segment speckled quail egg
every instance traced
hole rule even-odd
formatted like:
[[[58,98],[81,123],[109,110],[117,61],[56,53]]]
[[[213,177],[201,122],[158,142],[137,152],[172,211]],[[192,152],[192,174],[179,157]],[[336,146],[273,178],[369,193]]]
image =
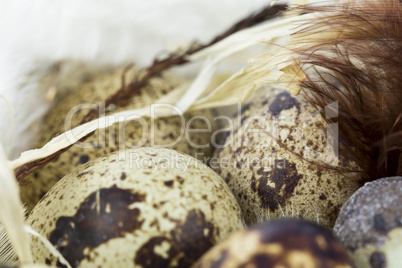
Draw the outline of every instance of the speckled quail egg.
[[[215,246],[206,253],[192,268],[208,268],[212,267],[219,268],[254,267],[254,268],[277,267],[297,268],[306,267],[312,268],[317,267],[323,267],[340,268],[353,267],[349,258],[347,251],[342,245],[327,229],[307,221],[290,219],[281,219],[268,222],[260,225],[254,226],[249,229],[237,232],[224,241]]]
[[[21,197],[29,212],[45,193],[60,179],[74,168],[89,161],[118,150],[143,146],[163,146],[183,152],[201,159],[212,154],[212,147],[210,143],[210,138],[215,128],[215,124],[210,111],[200,111],[200,113],[186,113],[184,117],[184,123],[179,116],[157,119],[151,124],[150,119],[139,119],[131,121],[126,124],[117,124],[105,130],[99,130],[79,146],[74,146],[53,162],[30,175],[23,181],[21,189]],[[69,124],[70,120],[66,118],[69,113],[71,114],[71,127],[77,126],[93,105],[104,100],[121,86],[121,80],[122,70],[111,73],[99,73],[95,80],[89,83],[61,98],[53,107],[46,116],[41,139],[37,147],[40,147],[50,140],[55,134],[64,132],[65,122]],[[149,85],[141,90],[141,94],[135,96],[130,100],[130,104],[126,107],[116,109],[113,105],[105,108],[105,112],[125,110],[139,108],[151,104],[184,81],[169,73],[165,73],[151,80]],[[133,70],[126,74],[126,81],[131,81],[135,75],[138,75],[138,70]],[[190,131],[181,136],[186,125]],[[71,110],[79,104],[82,109]],[[192,117],[195,115],[202,115],[204,119]]]
[[[351,196],[340,212],[334,227],[334,233],[345,245],[351,253],[355,262],[357,268],[370,267],[372,268],[401,267],[402,261],[402,177],[390,177],[384,178],[368,183]]]
[[[40,201],[29,216],[27,222],[50,241],[73,267],[188,267],[213,245],[244,226],[239,205],[227,186],[221,178],[202,162],[185,154],[165,148],[142,148],[120,151],[87,163],[79,167],[59,181]],[[53,264],[57,262],[40,242],[34,238],[32,242],[32,250],[37,262]]]
[[[333,136],[322,115],[309,104],[303,100],[301,96],[293,97],[286,90],[270,89],[262,89],[242,108],[242,112],[236,119],[238,123],[233,132],[228,131],[221,141],[220,147],[215,151],[214,158],[210,163],[211,167],[226,181],[241,206],[247,224],[251,224],[264,221],[271,218],[290,217],[299,217],[319,222],[324,226],[332,228],[341,207],[346,201],[361,184],[362,175],[356,164],[336,153],[337,136]],[[329,109],[326,116],[335,117],[334,109]]]

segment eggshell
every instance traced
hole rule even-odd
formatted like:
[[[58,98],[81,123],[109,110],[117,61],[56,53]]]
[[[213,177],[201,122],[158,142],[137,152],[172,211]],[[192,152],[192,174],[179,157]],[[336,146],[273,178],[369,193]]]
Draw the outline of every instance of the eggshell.
[[[360,185],[361,175],[357,166],[340,154],[338,158],[333,142],[337,141],[337,137],[332,135],[321,114],[300,97],[291,96],[287,91],[274,89],[263,89],[254,96],[250,102],[243,106],[241,115],[236,118],[236,125],[232,133],[228,132],[222,139],[221,146],[215,152],[214,157],[218,159],[218,163],[211,163],[211,167],[224,179],[238,200],[248,224],[265,221],[271,218],[290,217],[299,217],[315,221],[327,227],[332,228],[340,208]],[[326,116],[336,117],[332,110]]]
[[[348,256],[347,251],[337,239],[335,239],[329,231],[315,224],[309,222],[298,220],[288,220],[271,221],[264,224],[255,226],[247,230],[240,231],[230,236],[228,239],[209,250],[192,268],[224,268],[251,267],[255,268],[276,267],[296,268],[303,267],[315,268],[322,267],[340,268],[353,267]]]
[[[30,175],[23,181],[21,189],[21,199],[26,205],[29,212],[40,199],[58,180],[78,166],[92,160],[118,150],[134,148],[142,146],[153,146],[166,147],[177,150],[202,159],[211,155],[213,150],[210,144],[210,137],[216,127],[210,111],[202,111],[198,113],[186,113],[184,117],[184,124],[178,116],[158,119],[152,122],[149,118],[134,120],[126,124],[117,124],[105,130],[98,130],[81,145],[74,146],[60,156],[53,162]],[[44,146],[54,135],[65,132],[65,123],[71,124],[72,127],[77,126],[93,105],[103,101],[115,91],[121,87],[121,81],[122,69],[111,73],[105,72],[99,73],[94,80],[70,92],[56,103],[46,116],[41,139],[37,147]],[[149,86],[142,89],[140,93],[129,100],[129,105],[122,108],[112,106],[104,108],[105,112],[116,112],[129,109],[139,108],[151,104],[184,81],[173,75],[166,73],[151,80]],[[139,71],[134,69],[126,75],[126,81],[131,81]],[[187,123],[192,130],[202,129],[200,131],[188,132],[181,135]],[[201,119],[190,121],[194,115],[203,115],[209,123]],[[78,105],[82,108],[71,112],[71,121],[69,117],[69,112]],[[197,148],[193,144],[202,146]]]
[[[240,208],[231,192],[222,179],[203,163],[187,155],[172,150],[161,148],[139,148],[118,152],[85,164],[64,177],[49,191],[33,210],[27,221],[33,228],[50,240],[73,267],[188,267],[213,245],[233,232],[243,228]],[[56,264],[57,262],[40,242],[34,238],[32,242],[33,255],[38,263]]]
[[[334,233],[345,245],[351,253],[358,268],[369,267],[374,268],[397,267],[401,267],[402,261],[402,177],[391,177],[387,178],[383,178],[367,184],[351,196],[340,212],[334,227]]]

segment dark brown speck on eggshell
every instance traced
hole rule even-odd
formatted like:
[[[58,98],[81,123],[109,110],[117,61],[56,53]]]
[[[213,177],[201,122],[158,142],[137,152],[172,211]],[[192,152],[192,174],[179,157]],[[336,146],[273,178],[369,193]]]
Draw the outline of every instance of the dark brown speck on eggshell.
[[[55,228],[50,235],[49,240],[59,251],[63,256],[67,256],[67,261],[74,266],[78,266],[84,257],[84,249],[90,250],[112,239],[120,237],[124,237],[125,233],[133,232],[141,227],[144,221],[139,219],[141,212],[138,208],[130,210],[126,208],[137,202],[144,202],[146,195],[139,193],[133,193],[130,190],[120,189],[114,185],[109,188],[103,188],[89,195],[79,206],[76,214],[70,217],[60,217],[56,222]]]

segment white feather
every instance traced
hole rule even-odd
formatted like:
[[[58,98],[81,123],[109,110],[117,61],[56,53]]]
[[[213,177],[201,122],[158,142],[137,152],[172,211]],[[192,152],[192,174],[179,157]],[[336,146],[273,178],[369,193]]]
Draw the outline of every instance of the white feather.
[[[0,198],[0,221],[6,230],[12,246],[21,263],[32,263],[33,260],[30,247],[29,237],[24,228],[25,215],[19,195],[19,188],[17,184],[16,179],[12,171],[7,164],[7,158],[1,145],[0,147],[0,187],[1,191]]]

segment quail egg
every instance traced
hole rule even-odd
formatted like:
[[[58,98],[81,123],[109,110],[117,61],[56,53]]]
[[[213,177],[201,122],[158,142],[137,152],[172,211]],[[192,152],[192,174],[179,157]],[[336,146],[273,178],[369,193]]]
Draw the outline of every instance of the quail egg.
[[[332,228],[338,213],[343,204],[361,185],[362,174],[356,164],[336,152],[336,146],[337,137],[331,133],[331,126],[327,125],[320,112],[316,110],[299,96],[293,97],[286,91],[264,88],[257,93],[248,104],[243,107],[236,120],[237,124],[232,131],[227,132],[215,153],[210,165],[227,183],[237,199],[242,209],[247,224],[266,221],[272,218],[291,217],[298,217],[315,221],[328,228]],[[326,116],[336,116],[331,108]]]
[[[192,157],[173,150],[162,148],[142,148],[120,151],[87,163],[79,167],[59,181],[40,201],[29,216],[27,222],[34,229],[47,238],[73,267],[188,267],[213,245],[244,226],[239,205],[227,186],[221,178],[202,162]],[[33,254],[37,263],[60,265],[38,239],[32,238]]]
[[[334,227],[334,233],[345,245],[351,253],[357,268],[369,267],[373,268],[400,267],[402,262],[402,177],[391,177],[384,178],[368,183],[351,196],[340,212]]]
[[[318,267],[323,267],[340,268],[353,267],[346,250],[342,245],[327,229],[312,223],[306,221],[290,219],[283,220],[276,220],[252,227],[246,230],[240,231],[232,235],[225,241],[217,245],[207,252],[192,268],[208,268],[213,267],[220,268],[255,267],[253,268],[278,267],[296,268],[307,267],[311,268]]]

